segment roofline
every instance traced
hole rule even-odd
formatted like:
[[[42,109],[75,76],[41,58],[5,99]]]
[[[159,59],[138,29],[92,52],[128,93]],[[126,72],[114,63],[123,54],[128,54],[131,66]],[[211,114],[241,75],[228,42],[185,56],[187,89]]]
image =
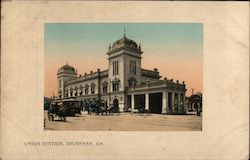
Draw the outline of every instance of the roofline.
[[[139,50],[131,48],[126,46],[122,46],[122,47],[112,50],[109,51],[105,54],[109,55],[118,51],[123,50],[121,49],[126,49],[130,51],[136,52],[140,54],[144,53],[143,52]]]

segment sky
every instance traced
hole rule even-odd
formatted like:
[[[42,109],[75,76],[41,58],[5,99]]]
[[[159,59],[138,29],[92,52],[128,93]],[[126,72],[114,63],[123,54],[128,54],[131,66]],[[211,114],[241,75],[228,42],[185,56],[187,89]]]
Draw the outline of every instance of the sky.
[[[200,23],[46,23],[44,35],[45,53],[45,96],[57,95],[57,76],[56,74],[59,68],[67,63],[77,69],[78,74],[90,73],[90,71],[96,71],[99,67],[102,71],[108,69],[107,51],[110,43],[112,45],[115,41],[123,37],[125,31],[127,38],[134,40],[137,44],[141,44],[142,51],[144,52],[142,55],[142,68],[152,70],[157,67],[162,78],[167,77],[167,78],[181,81],[185,81],[187,90],[187,96],[191,95],[193,88],[195,92],[202,92],[203,50],[203,25]]]

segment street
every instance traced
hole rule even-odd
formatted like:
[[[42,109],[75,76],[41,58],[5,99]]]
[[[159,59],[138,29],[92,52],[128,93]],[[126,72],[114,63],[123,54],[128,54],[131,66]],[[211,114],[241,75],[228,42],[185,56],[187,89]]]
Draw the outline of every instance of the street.
[[[49,121],[47,115],[47,111],[44,112],[45,122],[45,126],[44,130],[55,130],[62,131],[66,130],[75,131],[201,131],[202,127],[202,117],[193,114],[181,115],[175,115],[153,114],[141,114],[143,115],[132,113],[115,113],[112,115],[97,115],[93,114],[89,115],[85,112],[71,117],[67,117],[66,122],[60,121],[58,117],[53,121]]]

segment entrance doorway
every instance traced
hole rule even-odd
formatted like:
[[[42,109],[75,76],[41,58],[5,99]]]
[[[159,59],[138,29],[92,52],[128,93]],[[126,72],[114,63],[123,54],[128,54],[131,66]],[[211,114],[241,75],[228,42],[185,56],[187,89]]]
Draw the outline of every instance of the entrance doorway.
[[[117,98],[116,97],[113,101],[113,105],[114,107],[118,107],[118,105],[119,103]]]
[[[134,106],[135,104],[134,108],[137,109],[145,109],[145,94],[142,94],[138,95],[134,95]]]
[[[149,108],[151,112],[152,113],[156,113],[160,114],[162,111],[162,93],[152,93],[150,94],[149,95]]]
[[[115,112],[119,112],[119,103],[117,98],[116,97],[113,101],[113,106],[115,110]]]

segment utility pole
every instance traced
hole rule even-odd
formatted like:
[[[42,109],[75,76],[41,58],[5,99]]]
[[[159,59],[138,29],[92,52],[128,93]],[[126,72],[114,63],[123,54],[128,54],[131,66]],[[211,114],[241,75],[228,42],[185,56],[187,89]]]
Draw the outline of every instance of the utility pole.
[[[111,79],[109,79],[109,85],[108,83],[109,93],[109,107],[111,104]]]

